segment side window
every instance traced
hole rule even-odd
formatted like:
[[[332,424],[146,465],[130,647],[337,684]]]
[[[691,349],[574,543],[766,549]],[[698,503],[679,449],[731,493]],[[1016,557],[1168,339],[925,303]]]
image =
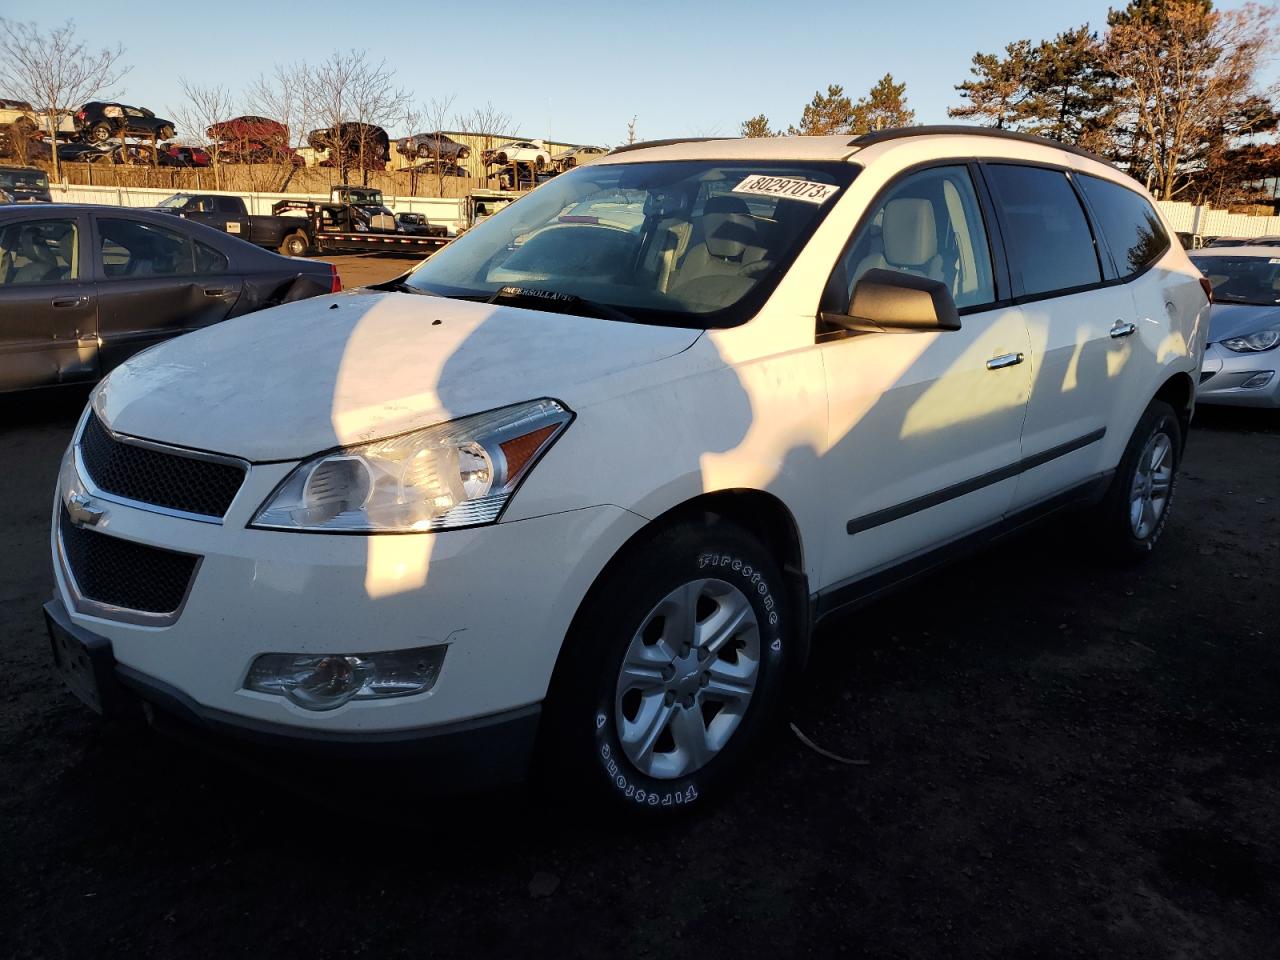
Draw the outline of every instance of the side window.
[[[1118,184],[1086,175],[1077,175],[1076,180],[1084,192],[1122,277],[1129,277],[1158,260],[1169,247],[1170,241],[1159,217],[1146,198]]]
[[[1013,275],[1022,281],[1018,294],[1032,296],[1100,282],[1102,278],[1091,231],[1080,202],[1064,173],[1050,169],[1019,165],[989,164],[984,168],[1002,215],[1006,231],[1005,246]]]
[[[194,241],[195,255],[195,273],[200,274],[212,274],[223,273],[228,269],[229,263],[227,257],[217,250],[199,241]]]
[[[107,278],[135,278],[192,274],[194,261],[193,243],[183,235],[142,222],[111,218],[98,219],[103,272]]]
[[[78,279],[80,275],[78,259],[78,232],[75,220],[51,220],[12,222],[0,229],[0,286],[11,286],[61,282]]]
[[[857,281],[870,269],[886,269],[941,281],[949,287],[958,308],[975,307],[994,302],[995,296],[991,256],[977,195],[966,166],[950,166],[930,169],[907,176],[880,199],[842,259],[834,277],[832,295],[843,298],[840,308],[847,306]]]

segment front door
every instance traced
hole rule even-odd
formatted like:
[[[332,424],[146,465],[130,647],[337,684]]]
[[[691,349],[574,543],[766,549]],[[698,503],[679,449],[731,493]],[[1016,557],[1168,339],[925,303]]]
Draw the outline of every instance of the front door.
[[[97,232],[95,251],[98,272],[99,326],[104,374],[135,353],[153,344],[225,319],[240,296],[243,278],[231,272],[227,256],[184,233],[145,221],[114,215],[95,215]]]
[[[96,379],[98,370],[97,309],[95,289],[87,263],[87,224],[81,215],[28,214],[23,216],[0,223],[0,391],[14,390]]]
[[[1020,453],[1020,435],[1030,387],[1027,332],[1018,307],[997,306],[996,282],[982,209],[967,165],[940,166],[904,176],[876,201],[833,277],[845,299],[862,274],[876,267],[946,282],[961,314],[961,330],[953,332],[824,334],[821,345],[829,400],[829,447],[824,460],[824,492],[832,510],[823,575],[826,587],[859,578],[999,520],[1011,505]]]

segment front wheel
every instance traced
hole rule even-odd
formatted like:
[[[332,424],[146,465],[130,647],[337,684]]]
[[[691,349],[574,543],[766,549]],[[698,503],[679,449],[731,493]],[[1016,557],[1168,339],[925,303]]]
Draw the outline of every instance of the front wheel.
[[[1182,427],[1173,408],[1163,401],[1153,400],[1144,413],[1131,437],[1106,497],[1098,509],[1096,518],[1101,542],[1108,551],[1120,559],[1140,559],[1150,554],[1165,528],[1173,503],[1182,448]]]
[[[110,139],[113,132],[111,126],[105,123],[99,123],[92,126],[89,131],[89,140],[94,143],[103,143]]]
[[[170,126],[165,126],[160,128],[157,134],[158,140],[165,141],[173,139],[176,132],[174,128]]]
[[[788,655],[795,643],[796,620],[788,608],[782,575],[770,554],[748,534],[721,521],[677,526],[638,548],[594,590],[567,641],[549,701],[545,749],[561,775],[634,810],[659,812],[692,807],[719,790],[746,761],[772,721],[784,683]]]

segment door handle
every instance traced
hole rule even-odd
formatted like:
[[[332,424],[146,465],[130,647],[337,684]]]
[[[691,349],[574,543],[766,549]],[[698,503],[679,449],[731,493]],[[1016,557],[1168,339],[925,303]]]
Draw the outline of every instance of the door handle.
[[[61,309],[66,308],[71,308],[82,305],[88,302],[88,296],[82,296],[64,297],[56,297],[51,300],[52,307]]]
[[[1024,354],[1020,352],[1004,354],[990,359],[985,363],[988,370],[997,370],[1016,365],[1022,363],[1024,359]]]
[[[220,298],[228,296],[230,294],[229,290],[221,288],[205,288],[204,291],[205,296],[212,298]]]
[[[1131,335],[1136,332],[1136,324],[1132,322],[1126,322],[1117,320],[1109,332],[1110,338],[1117,339]]]

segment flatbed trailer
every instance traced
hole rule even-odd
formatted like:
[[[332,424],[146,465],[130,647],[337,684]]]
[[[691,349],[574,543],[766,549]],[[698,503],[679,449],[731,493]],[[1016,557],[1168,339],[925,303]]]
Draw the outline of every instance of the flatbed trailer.
[[[408,232],[394,227],[395,219],[381,204],[380,192],[376,203],[356,204],[335,199],[327,203],[307,200],[282,200],[273,205],[272,213],[275,217],[298,220],[309,242],[308,253],[345,252],[376,252],[401,253],[423,257],[429,256],[450,242],[452,237]],[[334,194],[346,188],[335,188]]]

